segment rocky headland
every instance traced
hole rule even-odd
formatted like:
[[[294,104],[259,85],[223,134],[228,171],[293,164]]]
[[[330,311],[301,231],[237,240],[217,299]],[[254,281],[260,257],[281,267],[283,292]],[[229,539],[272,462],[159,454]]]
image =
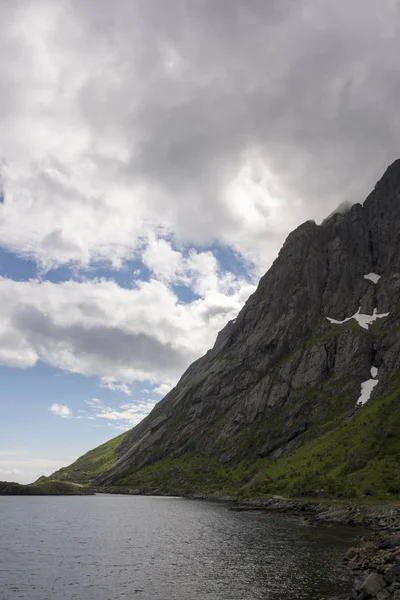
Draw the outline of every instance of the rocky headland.
[[[4,495],[13,496],[17,495],[30,496],[57,495],[93,495],[94,493],[91,489],[78,485],[66,482],[50,481],[45,480],[41,482],[39,479],[38,483],[26,485],[14,482],[0,481],[0,495]]]

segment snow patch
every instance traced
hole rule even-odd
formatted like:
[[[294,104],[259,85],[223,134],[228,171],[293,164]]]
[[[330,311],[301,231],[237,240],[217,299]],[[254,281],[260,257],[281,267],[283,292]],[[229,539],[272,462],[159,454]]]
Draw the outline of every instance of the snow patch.
[[[377,367],[373,366],[372,365],[370,372],[372,378],[375,379],[378,373],[378,371]]]
[[[360,326],[366,329],[368,329],[369,325],[376,321],[378,319],[386,317],[389,315],[389,312],[385,313],[378,314],[376,307],[373,312],[373,315],[365,315],[360,313],[360,308],[357,314],[354,318],[359,322]]]
[[[359,325],[365,329],[368,329],[370,324],[377,320],[377,319],[387,317],[389,314],[389,312],[387,313],[378,314],[376,307],[374,310],[372,315],[361,314],[361,307],[359,307],[358,311],[353,315],[341,321],[326,317],[329,322],[335,324],[342,324],[352,319],[356,319]]]
[[[377,283],[381,277],[380,275],[371,272],[371,273],[364,275],[364,279],[369,280],[375,284],[377,284]]]
[[[353,316],[346,318],[343,320],[342,321],[333,319],[334,318],[326,317],[329,322],[333,324],[342,324],[356,317],[355,316],[354,314]],[[356,314],[358,314],[357,312]]]
[[[378,368],[374,366],[371,366],[370,373],[372,378],[366,381],[361,384],[361,393],[356,405],[360,406],[364,405],[370,398],[372,392],[375,387],[379,382],[376,378],[378,373]]]
[[[365,404],[370,398],[372,392],[376,385],[379,383],[377,379],[369,379],[361,384],[361,394],[357,402],[357,405],[361,406]]]

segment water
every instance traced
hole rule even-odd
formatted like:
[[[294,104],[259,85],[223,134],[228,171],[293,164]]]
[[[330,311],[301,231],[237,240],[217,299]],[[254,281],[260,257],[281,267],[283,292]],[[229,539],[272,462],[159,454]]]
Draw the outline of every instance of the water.
[[[347,591],[348,583],[343,577],[341,563],[346,547],[354,543],[357,535],[354,531],[308,527],[295,518],[254,512],[234,512],[225,504],[170,498],[101,495],[92,497],[0,497],[0,600],[51,600],[259,600],[322,600]]]

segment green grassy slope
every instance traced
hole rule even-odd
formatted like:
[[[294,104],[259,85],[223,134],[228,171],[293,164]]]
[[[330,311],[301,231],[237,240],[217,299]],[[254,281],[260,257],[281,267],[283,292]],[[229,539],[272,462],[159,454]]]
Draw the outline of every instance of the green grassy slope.
[[[127,433],[123,433],[109,441],[83,455],[70,465],[59,470],[51,475],[51,480],[71,482],[90,485],[95,477],[107,470],[113,464],[117,458],[117,449],[119,445],[125,437]]]
[[[164,459],[135,472],[125,473],[116,481],[116,485],[166,493],[211,493],[218,492],[234,496],[251,497],[279,493],[294,496],[315,494],[346,497],[372,496],[381,497],[393,497],[400,494],[400,378],[394,377],[386,388],[386,393],[373,395],[369,402],[344,422],[326,424],[325,428],[307,433],[308,438],[316,437],[306,442],[289,456],[275,459],[267,458],[243,461],[235,465],[227,465],[197,454],[189,453],[175,459]]]
[[[384,389],[372,395],[371,400],[352,415],[344,416],[332,410],[331,419],[309,429],[298,438],[299,447],[290,455],[276,459],[266,458],[244,460],[235,464],[224,464],[207,456],[190,452],[178,458],[166,458],[153,463],[138,471],[128,470],[113,482],[115,486],[164,493],[220,493],[241,497],[262,496],[277,493],[293,496],[304,495],[320,495],[350,497],[372,496],[381,497],[392,497],[400,494],[400,376],[395,376],[386,384]],[[115,462],[119,445],[125,437],[124,433],[84,455],[71,465],[58,471],[51,476],[52,481],[71,482],[90,486],[98,475],[104,473]],[[334,393],[328,400],[337,409],[337,398]]]
[[[86,495],[91,493],[86,487],[78,484],[48,480],[46,478],[42,478],[35,483],[29,485],[25,485],[9,482],[0,482],[0,495],[36,495]]]

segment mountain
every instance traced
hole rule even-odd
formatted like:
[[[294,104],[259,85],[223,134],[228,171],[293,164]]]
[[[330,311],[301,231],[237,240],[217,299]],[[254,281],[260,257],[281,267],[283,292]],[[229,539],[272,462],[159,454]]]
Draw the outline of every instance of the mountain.
[[[342,208],[319,225],[312,221],[305,222],[288,236],[277,258],[235,320],[229,322],[219,334],[213,348],[188,368],[178,383],[141,423],[128,432],[82,457],[73,465],[54,474],[53,479],[93,483],[99,486],[119,486],[167,492],[223,492],[245,495],[274,493],[333,493],[348,496],[363,494],[394,494],[400,491],[399,459],[400,455],[400,159],[388,168],[364,203]]]

